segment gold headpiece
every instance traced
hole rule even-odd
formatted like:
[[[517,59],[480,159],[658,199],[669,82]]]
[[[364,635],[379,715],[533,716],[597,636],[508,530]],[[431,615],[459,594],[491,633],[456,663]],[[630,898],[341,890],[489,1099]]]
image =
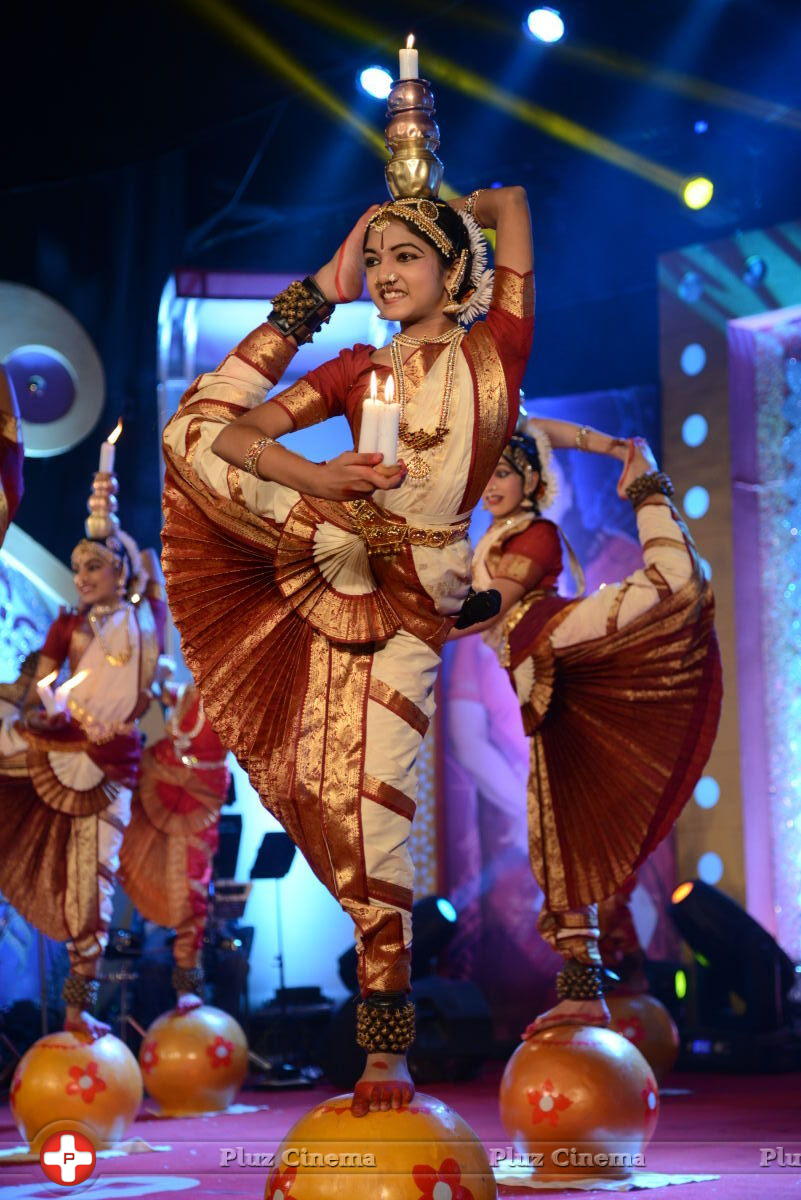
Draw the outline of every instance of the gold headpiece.
[[[408,197],[385,202],[368,222],[368,228],[372,228],[381,233],[393,219],[410,222],[429,238],[447,259],[452,259],[456,253],[453,243],[438,223],[439,212],[436,203],[429,199]]]

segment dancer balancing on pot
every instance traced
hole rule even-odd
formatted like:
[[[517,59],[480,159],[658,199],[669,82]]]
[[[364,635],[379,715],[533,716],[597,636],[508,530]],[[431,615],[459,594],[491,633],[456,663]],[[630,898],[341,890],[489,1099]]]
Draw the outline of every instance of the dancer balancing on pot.
[[[72,552],[72,568],[80,603],[75,610],[63,610],[51,627],[32,670],[32,681],[16,707],[3,700],[0,724],[0,890],[23,917],[51,939],[67,942],[71,968],[62,990],[66,1008],[65,1028],[98,1037],[110,1029],[91,1014],[99,988],[100,961],[107,942],[118,856],[142,753],[136,719],[146,711],[162,641],[166,611],[157,556],[151,551],[140,553],[133,539],[119,530],[113,511],[114,476],[101,472],[95,476],[86,533]],[[63,666],[70,676],[57,690],[51,687]]]
[[[518,394],[533,332],[532,250],[528,206],[522,188],[481,190],[465,200],[400,199],[368,211],[322,270],[278,296],[268,321],[246,337],[217,370],[196,379],[166,430],[165,569],[170,606],[207,713],[221,740],[237,754],[266,807],[275,815],[355,924],[362,998],[358,1011],[358,1039],[368,1058],[352,1102],[355,1114],[408,1102],[414,1092],[405,1054],[414,1037],[414,1008],[409,999],[413,870],[407,844],[415,808],[415,759],[430,719],[441,647],[462,611],[469,589],[468,521],[517,419]],[[323,464],[309,462],[278,443],[280,435],[344,413],[358,445],[373,371],[381,388],[391,375],[399,402],[401,463],[384,463],[380,453],[346,452]],[[264,404],[295,352],[339,304],[358,298],[365,274],[370,295],[383,317],[400,323],[401,331],[385,349],[355,345]],[[494,285],[478,224],[497,230]]]
[[[202,952],[207,923],[213,858],[219,843],[220,810],[227,799],[230,777],[226,764],[227,753],[207,719],[199,693],[193,685],[178,685],[170,681],[162,683],[161,696],[169,710],[164,737],[144,751],[139,784],[133,799],[130,823],[126,829],[120,854],[120,882],[145,919],[175,930],[172,982],[178,997],[178,1009],[185,1012],[201,1005],[204,978]]]
[[[528,1025],[524,1038],[557,1023],[608,1024],[611,1017],[603,997],[597,904],[626,888],[635,870],[669,832],[700,777],[716,734],[721,702],[721,667],[713,624],[714,602],[691,536],[672,503],[673,487],[642,438],[624,441],[569,422],[532,419],[525,433],[512,436],[483,495],[494,521],[477,546],[472,564],[475,586],[496,588],[502,596],[499,616],[468,630],[481,633],[495,648],[516,689],[531,747],[528,793],[529,837],[532,868],[546,898],[537,924],[544,937],[566,960],[557,980],[558,1004]],[[645,567],[619,582],[580,599],[567,599],[556,592],[562,565],[562,546],[557,526],[539,514],[552,500],[553,480],[548,468],[551,446],[604,453],[624,463],[617,494],[633,503]]]

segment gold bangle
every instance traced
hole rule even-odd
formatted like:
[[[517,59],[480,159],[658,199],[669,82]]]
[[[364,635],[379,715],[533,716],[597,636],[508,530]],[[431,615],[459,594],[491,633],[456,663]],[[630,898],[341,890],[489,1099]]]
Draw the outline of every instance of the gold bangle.
[[[471,192],[467,198],[463,210],[467,215],[474,218],[474,212],[476,203],[479,196],[484,189],[478,188]]]
[[[262,452],[268,445],[278,445],[276,440],[268,436],[262,436],[254,441],[247,450],[243,464],[243,469],[258,479],[262,479],[258,472],[258,461]]]
[[[587,451],[587,438],[591,431],[590,428],[586,426],[581,426],[576,434],[575,442],[576,448],[580,451]]]

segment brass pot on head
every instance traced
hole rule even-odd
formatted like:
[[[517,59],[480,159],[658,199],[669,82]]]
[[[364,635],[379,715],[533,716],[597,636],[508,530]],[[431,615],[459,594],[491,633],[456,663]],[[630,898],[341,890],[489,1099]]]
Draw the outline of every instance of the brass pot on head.
[[[395,81],[389,94],[387,112],[389,120],[385,130],[385,142],[392,155],[384,170],[387,184],[392,199],[415,197],[437,198],[445,168],[436,153],[440,143],[439,129],[434,117],[434,98],[430,83],[425,79],[414,78]]]

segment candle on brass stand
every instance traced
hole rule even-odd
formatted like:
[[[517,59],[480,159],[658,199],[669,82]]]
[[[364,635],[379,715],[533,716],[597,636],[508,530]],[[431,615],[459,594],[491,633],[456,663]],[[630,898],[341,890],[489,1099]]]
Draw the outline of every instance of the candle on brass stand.
[[[91,493],[87,503],[89,514],[85,522],[85,530],[88,537],[96,539],[104,539],[119,530],[119,520],[117,516],[117,503],[118,481],[113,473],[115,450],[115,444],[122,431],[122,421],[119,420],[113,433],[101,444],[99,468],[93,479]]]

